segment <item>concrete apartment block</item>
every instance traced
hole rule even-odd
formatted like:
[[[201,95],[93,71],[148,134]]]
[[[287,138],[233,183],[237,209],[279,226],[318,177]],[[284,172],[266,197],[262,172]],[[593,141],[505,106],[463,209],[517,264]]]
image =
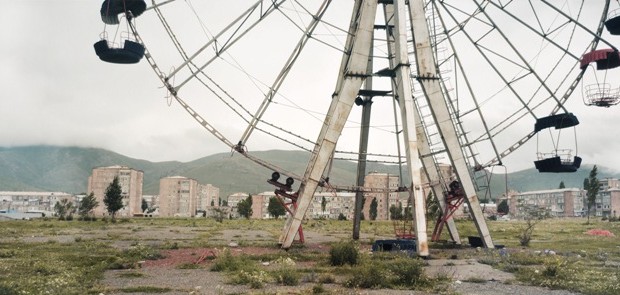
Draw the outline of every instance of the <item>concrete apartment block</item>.
[[[377,200],[377,215],[376,220],[389,220],[390,216],[389,211],[390,206],[393,205],[397,206],[401,202],[400,193],[396,192],[396,191],[400,185],[399,176],[386,173],[381,173],[373,172],[366,175],[364,179],[364,187],[390,190],[391,191],[379,192],[370,192],[364,193],[365,201],[364,206],[362,211],[366,220],[370,220],[370,209],[373,198]],[[407,206],[406,202],[405,204],[402,204],[403,208]]]
[[[109,215],[103,201],[107,187],[112,183],[114,177],[118,177],[122,192],[124,207],[116,213],[118,217],[128,217],[142,213],[141,205],[142,201],[143,175],[143,171],[138,170],[124,166],[110,166],[108,167],[102,167],[94,168],[91,175],[88,180],[88,189],[87,193],[93,192],[99,204],[94,210],[95,216],[105,216]]]
[[[192,217],[196,215],[198,199],[198,182],[194,179],[181,176],[171,176],[171,177],[160,178],[159,201],[159,216],[164,217],[180,216],[187,217]]]

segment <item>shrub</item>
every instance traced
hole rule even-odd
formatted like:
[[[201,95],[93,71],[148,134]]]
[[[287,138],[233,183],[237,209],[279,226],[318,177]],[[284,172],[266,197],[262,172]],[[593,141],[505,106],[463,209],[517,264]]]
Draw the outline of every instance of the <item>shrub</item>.
[[[15,256],[17,252],[14,250],[0,250],[0,258],[11,258]]]
[[[351,288],[364,288],[368,289],[373,288],[388,288],[388,272],[382,263],[371,263],[356,268],[353,273],[353,276],[344,283],[345,286]]]
[[[135,244],[137,245],[131,247],[128,249],[124,250],[124,254],[128,257],[139,260],[155,260],[160,259],[164,257],[158,250],[154,249],[150,246],[139,243]]]
[[[314,285],[312,289],[312,293],[315,294],[321,294],[326,292],[326,290],[323,285],[324,284],[319,283],[319,284]]]
[[[335,279],[332,275],[328,274],[323,274],[318,278],[318,282],[322,284],[331,284],[335,283],[336,280]]]
[[[175,268],[180,269],[198,269],[202,268],[199,264],[191,263],[182,263]]]
[[[144,274],[144,273],[137,272],[131,271],[127,272],[122,272],[117,275],[118,277],[125,278],[138,278],[146,276]]]
[[[330,250],[330,264],[334,266],[341,266],[346,264],[353,265],[358,264],[359,253],[357,248],[353,242],[342,242],[334,245]]]
[[[161,247],[161,248],[170,250],[174,250],[179,249],[179,246],[177,242],[176,241],[171,243],[170,241],[165,241],[165,242]]]
[[[424,272],[423,266],[424,266],[422,261],[418,259],[406,257],[400,257],[391,262],[388,262],[387,267],[388,271],[392,274],[390,277],[390,284],[392,285],[410,288],[423,286],[428,284],[429,281]]]
[[[295,286],[299,284],[300,276],[300,274],[294,270],[293,269],[284,267],[279,269],[272,272],[271,275],[275,280],[276,282],[285,286]]]
[[[401,256],[390,259],[385,257],[378,259],[374,259],[369,262],[356,267],[352,272],[352,277],[345,281],[344,285],[348,287],[359,288],[403,288],[415,290],[431,286],[431,280],[424,274],[424,262],[416,258],[412,258],[407,256]]]
[[[265,283],[269,283],[269,277],[264,271],[260,270],[249,271],[241,270],[232,278],[232,283],[237,284],[249,285],[253,289],[259,289],[263,287]]]
[[[250,270],[254,269],[254,264],[249,262],[249,260],[244,256],[238,256],[234,257],[227,248],[223,253],[223,255],[218,255],[213,264],[210,271],[221,272],[232,272],[242,270]]]
[[[171,291],[171,289],[166,287],[146,286],[131,286],[133,287],[128,287],[122,288],[119,290],[125,293],[167,293]]]

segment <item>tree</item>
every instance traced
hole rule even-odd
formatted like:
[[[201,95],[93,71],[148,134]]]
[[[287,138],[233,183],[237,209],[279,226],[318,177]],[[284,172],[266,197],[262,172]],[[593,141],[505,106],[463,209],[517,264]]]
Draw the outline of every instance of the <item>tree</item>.
[[[397,206],[393,204],[394,205],[391,205],[389,210],[390,212],[390,219],[395,220],[401,220],[404,218],[403,211],[402,203],[400,201]]]
[[[377,211],[378,203],[376,199],[377,198],[373,198],[370,205],[369,214],[370,220],[376,220],[378,213]]]
[[[429,192],[426,198],[426,216],[427,220],[436,220],[442,214],[440,206],[438,201],[434,196],[432,192]]]
[[[545,208],[532,205],[525,204],[521,199],[518,205],[519,210],[524,218],[525,222],[524,226],[520,227],[522,231],[519,237],[520,241],[520,245],[525,247],[529,246],[535,227],[539,222],[549,217],[550,215],[549,211]]]
[[[506,199],[505,199],[501,201],[497,208],[497,212],[503,214],[508,214],[509,212],[509,207],[508,203]]]
[[[105,195],[103,201],[108,211],[114,220],[116,212],[123,208],[122,191],[118,179],[119,178],[115,176],[111,184],[106,188]]]
[[[269,201],[267,210],[270,215],[277,219],[281,216],[283,216],[286,214],[286,210],[280,200],[276,197],[272,197]]]
[[[225,208],[212,208],[212,209],[214,213],[214,218],[217,222],[222,223],[225,218],[227,214],[226,210],[223,209]]]
[[[406,220],[413,220],[413,215],[412,208],[411,206],[407,206],[404,210],[403,219]]]
[[[561,181],[559,185],[558,189],[564,189],[565,187],[565,185],[563,181]]]
[[[589,224],[590,218],[591,209],[595,204],[596,200],[596,196],[597,196],[600,189],[600,183],[597,177],[597,167],[595,164],[593,168],[590,172],[589,177],[584,179],[584,190],[586,191],[587,209],[587,224]]]
[[[56,214],[59,218],[61,220],[65,220],[66,217],[72,216],[73,210],[73,204],[67,199],[63,199],[60,201],[55,203],[54,210]]]
[[[83,198],[80,203],[78,208],[78,212],[79,216],[83,219],[87,218],[90,214],[93,209],[99,205],[97,204],[99,204],[94,195],[94,192],[91,192],[91,193]]]
[[[325,212],[326,208],[327,201],[325,197],[325,196],[322,197],[321,206],[322,212]]]
[[[248,219],[252,216],[252,199],[251,195],[246,198],[246,199],[239,202],[237,206],[238,211],[239,215],[244,217]]]
[[[147,199],[142,198],[141,208],[144,213],[148,208],[148,204],[146,200]]]

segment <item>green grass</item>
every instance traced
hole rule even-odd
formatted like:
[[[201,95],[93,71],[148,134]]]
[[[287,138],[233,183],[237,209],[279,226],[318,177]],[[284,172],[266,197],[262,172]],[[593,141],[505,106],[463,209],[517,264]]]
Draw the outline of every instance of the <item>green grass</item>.
[[[219,223],[211,219],[155,218],[135,218],[112,223],[99,220],[92,222],[45,220],[0,222],[0,294],[41,294],[48,290],[52,294],[99,294],[110,290],[100,284],[105,271],[112,269],[131,269],[119,275],[127,279],[144,275],[136,269],[139,261],[162,258],[162,250],[170,249],[208,247],[220,247],[227,242],[214,240],[223,230],[264,231],[274,237],[272,242],[263,233],[257,242],[240,234],[239,241],[242,246],[256,246],[278,249],[277,236],[281,233],[283,221],[229,220]],[[610,263],[620,263],[620,248],[617,241],[620,234],[620,223],[594,219],[587,225],[585,219],[545,220],[536,227],[529,248],[519,247],[520,222],[489,221],[488,226],[495,243],[506,245],[509,255],[501,256],[497,250],[476,251],[470,248],[446,244],[431,243],[431,256],[454,259],[474,258],[493,267],[514,273],[517,279],[525,284],[575,291],[588,295],[620,294],[620,270],[615,266],[605,266]],[[304,282],[314,284],[318,293],[327,288],[323,284],[341,284],[360,287],[411,288],[443,293],[445,281],[425,277],[415,259],[390,255],[361,253],[356,265],[331,266],[328,252],[296,245],[286,252],[255,255],[232,255],[223,252],[203,270],[218,269],[226,275],[231,283],[244,284],[252,288],[260,288],[267,284],[293,285]],[[340,237],[345,241],[350,237],[351,225],[349,221],[313,220],[304,222],[304,229],[325,235]],[[392,222],[363,221],[361,232],[380,236],[393,236]],[[471,221],[456,221],[460,236],[465,240],[468,235],[475,235],[476,231]],[[120,291],[127,292],[160,293],[170,289],[154,286],[138,286]],[[189,236],[178,240],[168,240],[155,236],[143,237],[149,231],[159,231],[167,234]],[[585,235],[589,229],[604,229],[616,234],[613,238]],[[357,242],[360,248],[369,246],[372,239]],[[186,264],[176,268],[191,269],[199,266]],[[544,250],[554,250],[558,255],[545,255]],[[271,262],[270,268],[261,267],[261,262]],[[367,277],[379,277],[383,280],[368,280]],[[296,265],[284,265],[284,261],[292,261]]]
[[[502,270],[515,273],[517,279],[525,284],[546,287],[554,289],[564,289],[590,295],[603,295],[620,294],[620,270],[616,267],[605,267],[605,261],[620,262],[620,248],[617,243],[617,236],[620,235],[620,225],[616,222],[607,222],[592,218],[590,224],[586,224],[586,219],[547,219],[537,225],[534,235],[529,247],[520,247],[518,243],[519,227],[522,223],[517,221],[505,222],[498,221],[488,223],[495,243],[506,245],[509,249],[509,255],[501,257],[496,251],[485,252],[477,257],[479,262],[491,265]],[[592,236],[584,233],[591,229],[603,229],[611,231],[616,237],[608,237]],[[468,226],[461,222],[458,222],[459,229]],[[552,249],[557,255],[544,254]]]

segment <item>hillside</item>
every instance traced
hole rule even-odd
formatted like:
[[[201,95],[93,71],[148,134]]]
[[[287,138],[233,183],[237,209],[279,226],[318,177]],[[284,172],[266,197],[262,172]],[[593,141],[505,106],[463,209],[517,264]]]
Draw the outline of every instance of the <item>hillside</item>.
[[[260,192],[274,189],[266,182],[272,172],[252,162],[239,154],[222,153],[209,156],[185,163],[175,161],[163,162],[152,162],[131,158],[106,150],[94,148],[43,146],[25,146],[27,147],[0,148],[0,191],[24,190],[43,191],[60,191],[74,193],[86,193],[88,177],[94,167],[117,165],[123,165],[144,171],[143,194],[157,194],[159,189],[159,179],[163,177],[179,175],[196,179],[199,183],[212,184],[219,188],[222,196],[237,192]],[[292,172],[303,174],[309,157],[309,153],[297,151],[265,151],[252,153],[256,156]],[[352,185],[355,181],[355,164],[342,161],[335,164],[331,175],[338,183]],[[392,173],[398,173],[396,168],[376,164],[369,166],[369,171],[378,171]]]
[[[26,190],[41,191],[60,191],[72,193],[82,193],[87,191],[87,180],[94,167],[117,165],[125,165],[144,172],[144,194],[157,194],[159,189],[159,179],[168,176],[180,175],[196,179],[199,183],[210,184],[220,188],[222,197],[235,192],[260,192],[274,189],[266,181],[272,172],[252,162],[239,154],[222,153],[209,156],[188,162],[169,161],[165,162],[154,162],[130,158],[107,150],[95,148],[44,146],[24,146],[26,147],[0,148],[0,191],[22,191]],[[534,168],[508,174],[508,188],[520,191],[551,189],[557,188],[560,182],[564,181],[566,187],[581,187],[593,165],[583,165],[579,172],[568,174],[539,174]],[[309,156],[307,152],[273,150],[271,151],[253,152],[253,155],[300,175],[304,172]],[[355,163],[344,161],[335,161],[330,177],[333,183],[352,186],[355,182],[356,167]],[[493,197],[500,195],[506,191],[506,175],[496,174],[491,177],[491,192]],[[367,170],[398,174],[398,168],[394,166],[369,163]],[[619,178],[620,174],[599,165],[599,178]],[[486,198],[481,194],[480,199]]]

